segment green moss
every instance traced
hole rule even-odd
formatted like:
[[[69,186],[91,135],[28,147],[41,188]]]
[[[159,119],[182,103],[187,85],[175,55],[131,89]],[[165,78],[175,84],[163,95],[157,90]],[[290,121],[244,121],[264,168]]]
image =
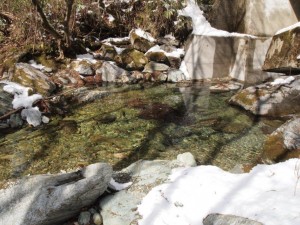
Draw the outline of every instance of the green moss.
[[[44,54],[41,55],[37,57],[36,58],[37,63],[41,64],[46,67],[50,68],[55,71],[57,70],[57,64],[55,60],[50,58],[46,58],[48,57]]]
[[[250,94],[247,90],[242,90],[242,91],[236,94],[234,98],[239,102],[240,102],[245,105],[251,106],[258,100]]]
[[[284,146],[283,138],[281,133],[277,133],[269,136],[265,142],[263,149],[262,156],[263,161],[268,162],[275,162],[277,161],[285,154],[286,150]]]

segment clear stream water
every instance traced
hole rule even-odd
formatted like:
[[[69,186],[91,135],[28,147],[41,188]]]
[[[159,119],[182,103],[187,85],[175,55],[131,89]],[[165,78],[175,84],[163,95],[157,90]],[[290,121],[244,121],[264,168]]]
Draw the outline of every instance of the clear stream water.
[[[195,156],[198,164],[210,164],[218,166],[226,170],[232,169],[236,164],[255,164],[259,158],[266,135],[280,125],[281,121],[262,119],[258,120],[247,115],[245,111],[233,107],[227,104],[227,100],[232,96],[233,92],[221,93],[210,93],[208,85],[192,85],[184,87],[179,87],[173,83],[165,85],[151,85],[138,89],[124,89],[88,104],[73,107],[65,117],[52,117],[50,123],[35,128],[27,126],[20,130],[7,134],[0,134],[0,181],[24,176],[29,174],[54,173],[80,167],[97,162],[107,162],[113,165],[115,169],[120,169],[139,159],[175,159],[178,154],[189,151]]]

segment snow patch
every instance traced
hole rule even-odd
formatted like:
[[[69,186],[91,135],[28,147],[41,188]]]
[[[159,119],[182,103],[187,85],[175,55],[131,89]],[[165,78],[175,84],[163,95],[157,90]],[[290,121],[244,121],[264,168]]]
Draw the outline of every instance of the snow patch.
[[[97,62],[97,61],[92,54],[88,53],[86,54],[84,54],[76,55],[77,60],[80,61],[86,60],[87,61],[93,64],[96,64]]]
[[[44,68],[46,67],[41,64],[36,64],[38,63],[34,60],[30,60],[29,63],[31,66],[39,70],[41,70],[46,69]]]
[[[125,189],[131,186],[132,184],[132,182],[124,183],[119,183],[117,182],[112,178],[109,184],[110,187],[115,190],[118,191]]]
[[[298,27],[300,27],[300,22],[297,23],[292,25],[279,30],[280,31],[277,31],[275,35],[277,35],[288,31],[294,29]]]
[[[271,83],[272,86],[281,85],[289,84],[296,79],[292,76],[290,76],[284,79],[285,78],[278,78],[276,79],[272,82]]]
[[[168,57],[174,57],[179,58],[183,56],[185,54],[184,49],[178,49],[178,48],[175,50],[171,52],[167,52],[160,48],[160,46],[156,45],[154,46],[148,50],[145,54],[149,53],[150,52],[162,52]]]
[[[32,105],[38,100],[42,99],[42,96],[39,94],[34,94],[29,96],[28,92],[29,92],[30,88],[22,86],[16,83],[7,81],[1,81],[0,83],[6,84],[3,88],[3,90],[15,96],[12,102],[12,104],[14,109],[23,108],[25,108],[21,111],[21,115],[24,120],[25,120],[30,124],[34,126],[36,126],[40,125],[42,121],[46,124],[47,118],[49,123],[49,119],[46,117],[42,120],[42,115],[38,108],[39,107],[33,107]]]
[[[285,162],[272,165],[259,165],[253,168],[250,173],[240,174],[232,174],[214,166],[201,166],[189,168],[178,168],[173,171],[169,178],[170,182],[156,187],[149,192],[147,196],[143,199],[138,211],[142,217],[138,225],[201,225],[204,218],[211,213],[229,214],[244,217],[261,222],[266,225],[300,224],[300,217],[299,213],[300,201],[300,193],[298,181],[299,177],[296,176],[295,169],[299,168],[300,159],[291,159]]]
[[[157,39],[153,38],[151,34],[139,28],[134,30],[130,31],[132,32],[135,32],[138,36],[143,38],[151,42],[155,42],[156,40]]]

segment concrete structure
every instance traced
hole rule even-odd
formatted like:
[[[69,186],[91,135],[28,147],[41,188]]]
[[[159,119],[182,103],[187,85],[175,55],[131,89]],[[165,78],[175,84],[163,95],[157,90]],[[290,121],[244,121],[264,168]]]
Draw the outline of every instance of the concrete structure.
[[[274,74],[261,71],[262,67],[273,36],[278,30],[296,23],[300,17],[300,0],[216,0],[210,20],[213,27],[231,32],[236,32],[248,34],[249,35],[236,35],[232,34],[227,36],[200,36],[194,35],[186,49],[186,54],[184,60],[190,76],[188,79],[206,79],[227,77],[228,76],[244,82],[247,84],[253,84],[258,83]]]
[[[243,81],[247,84],[252,84],[260,82],[273,74],[264,72],[261,70],[271,39],[272,38],[252,38],[248,36],[243,37],[239,36],[222,37],[204,36],[199,36],[195,35],[187,48],[186,54],[184,60],[190,76],[188,79],[193,80],[217,78],[230,77],[238,80]]]
[[[217,0],[212,11],[210,21],[213,27],[231,32],[236,32],[249,34],[259,36],[272,36],[280,29],[291,25],[299,21],[300,15],[300,0]]]

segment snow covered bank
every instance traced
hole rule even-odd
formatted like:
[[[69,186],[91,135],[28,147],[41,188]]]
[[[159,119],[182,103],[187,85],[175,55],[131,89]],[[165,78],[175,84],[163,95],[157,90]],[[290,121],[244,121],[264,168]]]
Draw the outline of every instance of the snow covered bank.
[[[139,225],[201,225],[204,218],[209,214],[213,213],[230,214],[249,218],[263,223],[267,225],[300,224],[300,216],[299,212],[300,202],[300,192],[298,183],[299,177],[299,159],[292,159],[282,163],[271,165],[259,165],[253,168],[251,172],[246,174],[232,174],[213,166],[200,166],[192,168],[183,168],[175,169],[169,178],[171,182],[156,187],[144,198],[138,210],[143,219],[139,221]]]

